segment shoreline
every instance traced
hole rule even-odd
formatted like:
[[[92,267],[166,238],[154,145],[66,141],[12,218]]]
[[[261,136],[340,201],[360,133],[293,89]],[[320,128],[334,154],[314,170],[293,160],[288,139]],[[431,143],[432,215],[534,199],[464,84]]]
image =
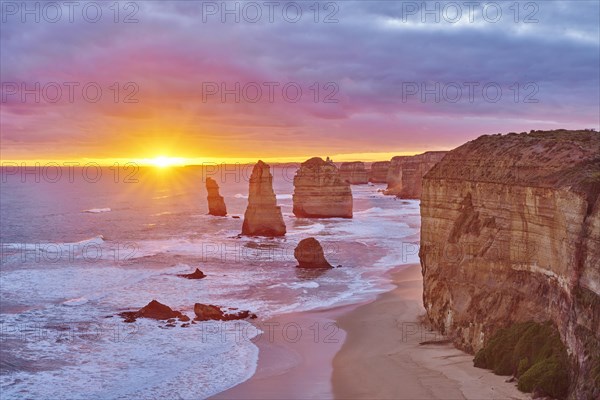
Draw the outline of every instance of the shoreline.
[[[215,399],[417,399],[531,399],[530,395],[518,391],[514,383],[505,382],[506,378],[473,366],[473,356],[455,348],[452,344],[443,342],[439,334],[426,330],[418,321],[425,313],[422,303],[422,278],[419,264],[396,266],[386,273],[395,287],[371,300],[320,310],[284,314],[259,323],[264,335],[253,341],[259,348],[259,358],[255,374],[247,380],[210,398]],[[433,341],[437,343],[419,345],[425,341]]]
[[[370,301],[337,306],[331,308],[283,314],[258,323],[258,328],[264,331],[262,336],[251,340],[259,347],[259,357],[255,373],[248,380],[208,398],[211,399],[324,399],[333,397],[331,378],[333,371],[332,360],[345,342],[346,332],[337,326],[337,318]]]
[[[426,312],[422,304],[422,279],[420,265],[411,265],[406,268],[393,270],[391,274],[396,288],[379,296],[374,302],[362,305],[340,317],[337,322],[347,333],[346,341],[333,360],[333,393],[335,398],[348,399],[531,399],[529,395],[518,391],[515,384],[505,382],[507,377],[494,375],[491,371],[473,367],[473,356],[457,349],[438,333],[428,330],[419,322]]]

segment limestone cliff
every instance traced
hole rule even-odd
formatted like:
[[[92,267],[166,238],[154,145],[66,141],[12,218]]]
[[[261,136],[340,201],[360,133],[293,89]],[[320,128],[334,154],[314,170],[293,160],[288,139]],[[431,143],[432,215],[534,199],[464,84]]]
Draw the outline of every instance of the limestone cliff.
[[[367,184],[369,176],[367,171],[363,162],[357,161],[355,162],[345,162],[340,165],[339,173],[342,179],[343,180],[351,184]]]
[[[273,178],[270,171],[270,166],[259,160],[253,169],[249,183],[249,189],[248,206],[245,213],[242,230],[242,234],[252,236],[265,236],[272,237],[285,235],[286,229],[283,219],[280,207],[276,205],[276,197],[273,190],[272,181]]]
[[[219,193],[219,187],[216,181],[209,177],[206,180],[207,197],[209,210],[209,215],[220,216],[226,216],[227,214],[226,206],[223,197]]]
[[[301,164],[294,178],[293,212],[297,217],[322,218],[335,217],[352,218],[353,200],[350,185],[341,178],[337,168],[332,162],[325,161],[318,157],[314,157]]]
[[[532,320],[538,322],[549,320],[556,324],[572,361],[570,397],[580,399],[598,398],[600,394],[600,209],[600,133],[589,131],[559,131],[548,132],[534,131],[530,133],[483,136],[450,152],[428,172],[424,179],[421,200],[421,243],[420,254],[424,283],[424,304],[432,324],[444,333],[453,336],[457,346],[474,353],[499,329],[513,323]]]
[[[390,165],[390,161],[381,161],[379,162],[373,162],[370,169],[369,174],[369,182],[376,183],[387,183],[387,178],[388,172]]]
[[[433,151],[413,156],[397,156],[392,158],[388,171],[387,180],[388,186],[385,192],[386,195],[395,195],[402,198],[411,199],[419,199],[421,195],[422,185],[422,177],[437,163],[444,157],[447,152],[443,151]]]

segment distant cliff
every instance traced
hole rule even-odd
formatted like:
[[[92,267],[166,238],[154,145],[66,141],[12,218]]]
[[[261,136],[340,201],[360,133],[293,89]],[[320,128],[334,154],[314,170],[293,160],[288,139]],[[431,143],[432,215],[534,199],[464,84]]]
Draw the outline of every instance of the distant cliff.
[[[369,173],[366,169],[364,163],[359,161],[353,162],[343,162],[340,166],[339,172],[341,179],[351,184],[368,184]]]
[[[443,151],[433,151],[413,156],[397,156],[392,158],[388,171],[387,178],[388,187],[384,193],[388,195],[395,195],[402,198],[411,199],[419,199],[421,195],[422,185],[422,177],[438,162],[442,159],[447,152]]]
[[[369,174],[369,182],[376,183],[387,183],[387,178],[388,172],[390,165],[390,161],[380,161],[378,162],[373,162],[370,169]]]
[[[448,153],[424,178],[421,200],[421,262],[424,279],[424,304],[432,324],[444,333],[453,336],[457,346],[475,353],[499,329],[518,322],[551,320],[557,326],[572,362],[570,397],[580,399],[600,398],[600,178],[600,134],[594,131],[556,131],[484,136],[467,143]]]

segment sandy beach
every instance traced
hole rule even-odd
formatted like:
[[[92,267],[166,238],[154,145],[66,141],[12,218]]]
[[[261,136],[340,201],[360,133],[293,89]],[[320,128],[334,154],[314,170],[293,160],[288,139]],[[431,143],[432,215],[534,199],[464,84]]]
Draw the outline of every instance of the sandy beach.
[[[347,306],[319,311],[286,314],[257,324],[264,333],[261,337],[252,340],[259,348],[259,359],[256,373],[247,381],[213,397],[213,399],[323,399],[332,398],[333,394],[331,380],[333,369],[332,361],[344,342],[347,333],[338,327],[336,319],[357,306]]]
[[[337,319],[340,329],[347,331],[346,341],[333,360],[333,393],[335,398],[346,399],[529,399],[529,395],[519,392],[514,384],[505,382],[506,377],[496,376],[492,372],[473,367],[472,356],[456,349],[437,333],[429,331],[417,322],[425,313],[422,303],[422,278],[419,264],[396,270],[391,274],[397,288],[381,295],[373,302],[363,305]],[[436,341],[441,343],[422,345],[418,343]]]
[[[320,311],[288,314],[258,324],[263,328],[272,326],[255,342],[261,350],[256,374],[247,381],[214,397],[214,399],[460,399],[529,399],[528,395],[519,392],[514,384],[505,382],[506,377],[497,376],[488,371],[473,367],[472,356],[456,349],[437,333],[428,331],[417,320],[426,313],[421,304],[422,279],[419,265],[397,267],[390,275],[397,288],[381,295],[371,302]],[[421,345],[423,341],[434,341],[438,343]]]

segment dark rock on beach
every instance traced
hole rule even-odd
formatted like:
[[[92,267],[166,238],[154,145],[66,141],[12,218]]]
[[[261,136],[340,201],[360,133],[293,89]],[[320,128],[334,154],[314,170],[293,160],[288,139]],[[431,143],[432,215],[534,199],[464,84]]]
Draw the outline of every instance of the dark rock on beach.
[[[196,303],[194,306],[194,311],[196,315],[196,320],[201,321],[217,320],[222,321],[236,320],[245,319],[249,318],[252,319],[256,318],[256,315],[251,313],[247,310],[237,312],[233,313],[228,312],[224,312],[219,306]]]
[[[137,318],[149,318],[159,320],[168,320],[174,318],[180,318],[185,316],[181,312],[173,310],[169,307],[155,300],[153,300],[138,311],[130,311],[119,313],[122,318],[124,318],[124,322],[129,322],[127,323],[135,322]]]
[[[197,268],[196,269],[193,273],[189,274],[178,274],[177,276],[188,279],[202,279],[206,277],[206,275],[201,271]]]

